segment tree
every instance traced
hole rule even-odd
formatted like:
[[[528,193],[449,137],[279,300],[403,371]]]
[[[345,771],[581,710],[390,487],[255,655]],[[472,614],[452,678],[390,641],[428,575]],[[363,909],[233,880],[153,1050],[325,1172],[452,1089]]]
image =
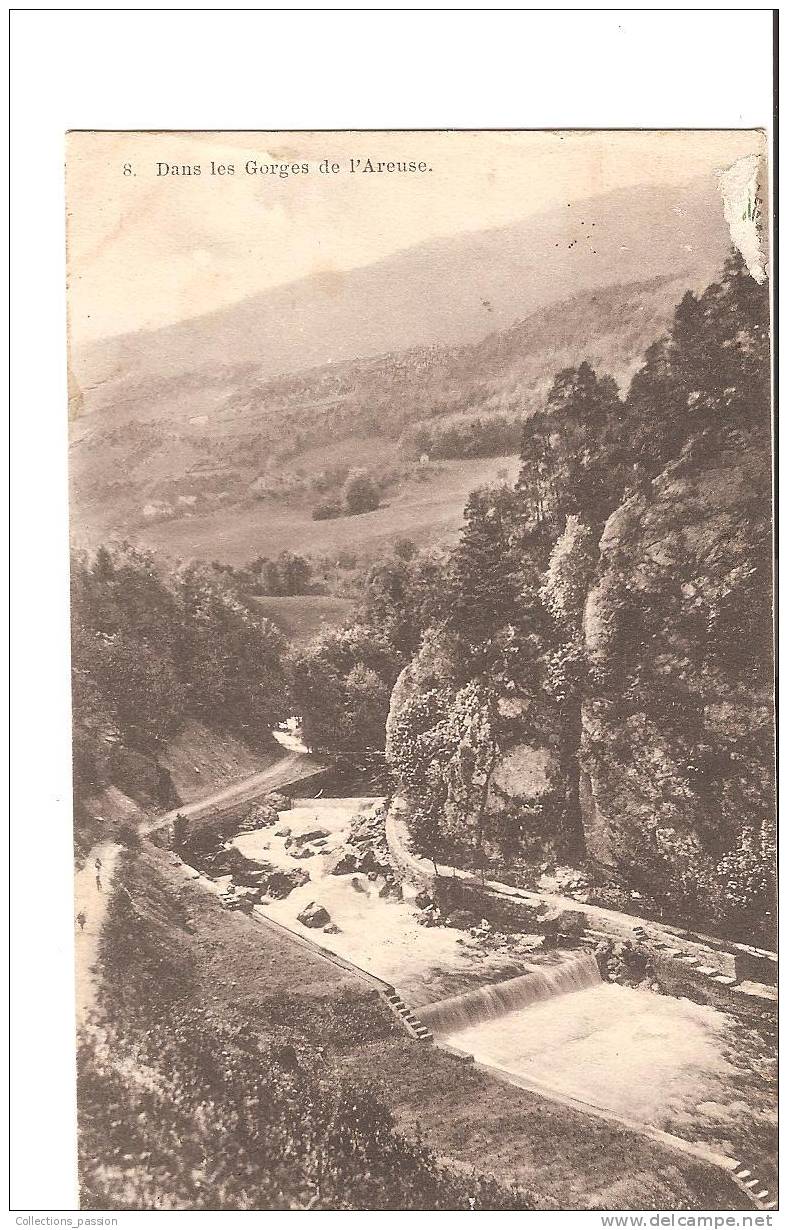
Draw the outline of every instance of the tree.
[[[624,407],[615,381],[609,376],[598,377],[588,362],[582,362],[579,367],[563,369],[556,375],[543,413],[526,423],[523,429],[519,490],[527,497],[534,519],[560,525],[567,514],[576,514],[589,524],[600,528],[619,500],[622,481],[618,456],[624,419]]]
[[[126,546],[99,549],[94,560],[76,553],[72,560],[72,653],[75,744],[78,750],[74,792],[78,809],[98,789],[111,783],[124,758],[109,755],[114,746],[154,757],[190,715],[261,740],[269,737],[272,727],[290,712],[284,668],[284,641],[278,630],[241,600],[233,574],[217,574],[213,567],[192,565],[173,573],[149,554]]]
[[[737,252],[727,258],[720,280],[711,284],[699,297],[688,291],[676,309],[668,335],[648,348],[642,368],[634,375],[627,399],[628,452],[650,476],[660,471],[670,459],[678,457],[689,440],[711,431],[707,449],[715,439],[717,446],[733,431],[757,432],[761,449],[768,450],[770,425],[770,346],[768,285],[757,285]]]
[[[180,853],[185,846],[188,834],[188,819],[182,813],[178,812],[174,819],[172,827],[172,847],[176,852]]]
[[[469,670],[475,671],[485,665],[490,666],[498,655],[497,632],[517,622],[521,607],[518,571],[518,547],[522,507],[516,493],[504,485],[485,487],[471,493],[466,506],[460,542],[452,554],[448,582],[450,597],[449,628],[462,638],[468,657]]]
[[[311,574],[311,569],[308,561],[301,556],[284,550],[277,559],[282,593],[289,596],[298,596],[308,592]]]
[[[344,485],[342,494],[343,506],[348,514],[355,515],[374,510],[379,506],[380,498],[380,493],[378,485],[366,469],[356,469],[350,473]]]

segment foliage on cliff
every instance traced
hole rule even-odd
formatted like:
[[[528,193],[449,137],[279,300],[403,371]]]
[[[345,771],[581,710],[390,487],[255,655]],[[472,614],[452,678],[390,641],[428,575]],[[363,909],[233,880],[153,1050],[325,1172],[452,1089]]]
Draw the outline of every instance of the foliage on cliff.
[[[305,647],[299,646],[290,655],[291,690],[296,711],[303,716],[303,738],[311,750],[329,755],[347,768],[379,775],[384,769],[382,756],[391,689],[403,667],[418,647],[422,632],[429,626],[439,608],[443,566],[437,557],[391,552],[374,563],[363,577],[361,598],[353,618],[340,628],[326,628]]]
[[[417,839],[437,850],[456,826],[458,797],[451,767],[457,751],[456,734],[448,735],[448,716],[467,687],[483,689],[490,718],[492,770],[483,808],[466,810],[468,849],[485,839],[500,858],[541,844],[543,856],[585,850],[597,867],[639,892],[650,907],[741,934],[768,935],[773,926],[772,658],[770,496],[770,386],[768,290],[755,284],[738,257],[731,255],[718,282],[679,303],[668,335],[649,348],[626,396],[587,363],[558,373],[545,403],[524,429],[521,474],[514,490],[492,487],[472,495],[461,539],[448,564],[443,602],[431,634],[395,688],[389,725],[389,764],[414,806]],[[544,752],[543,773],[522,774],[522,752]],[[437,638],[442,638],[442,671],[429,670]],[[484,748],[473,771],[486,778],[488,752]]]

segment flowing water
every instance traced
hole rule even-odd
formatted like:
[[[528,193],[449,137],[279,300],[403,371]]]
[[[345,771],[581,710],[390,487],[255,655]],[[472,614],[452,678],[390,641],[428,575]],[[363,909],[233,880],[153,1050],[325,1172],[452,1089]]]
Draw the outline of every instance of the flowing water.
[[[596,960],[591,954],[581,953],[553,966],[534,970],[520,976],[491,985],[482,986],[434,1004],[425,1005],[419,1009],[419,1017],[437,1036],[452,1035],[500,1020],[510,1014],[560,995],[579,991],[600,983],[601,979]],[[491,1032],[495,1034],[498,1025],[494,1025]]]
[[[464,1014],[451,1011],[442,1021],[457,1020],[461,1026],[441,1035],[441,1040],[474,1055],[475,1059],[547,1092],[557,1092],[621,1116],[706,1145],[727,1156],[742,1157],[761,1168],[760,1178],[772,1176],[776,1133],[776,1092],[773,1073],[768,1069],[769,1045],[754,1031],[712,1007],[643,990],[601,982],[573,992],[560,977],[565,992],[535,999],[502,1015],[480,1018],[472,1008],[465,1025]]]
[[[755,1033],[714,1008],[637,989],[601,983],[594,958],[586,953],[555,953],[536,964],[469,945],[467,934],[451,927],[420,927],[414,902],[379,898],[380,882],[363,875],[333,876],[325,872],[325,855],[345,844],[351,815],[377,803],[377,799],[302,799],[275,827],[240,835],[233,843],[247,855],[267,859],[284,868],[305,868],[311,880],[282,900],[263,907],[270,916],[394,985],[441,1042],[449,1043],[506,1074],[695,1141],[705,1141],[721,1152],[750,1158],[767,1156],[772,1147],[776,1110],[774,1079],[768,1060],[773,1051]],[[329,833],[319,854],[297,861],[285,845],[284,824],[296,835],[320,827]],[[307,930],[296,917],[312,899],[325,906],[339,932]]]
[[[600,983],[577,993],[553,996],[492,1020],[479,1021],[446,1034],[445,1040],[503,1071],[532,1080],[566,1094],[659,1127],[708,1096],[709,1081],[718,1079],[727,1066],[718,1041],[725,1019],[716,1009],[627,987]]]
[[[288,870],[299,868],[309,872],[309,882],[291,892],[284,900],[271,901],[264,908],[269,916],[394,985],[414,1008],[483,981],[489,983],[522,972],[526,965],[507,954],[484,953],[463,943],[468,936],[456,928],[419,926],[420,912],[410,900],[399,901],[379,896],[383,880],[362,874],[335,876],[326,873],[326,856],[343,847],[352,815],[372,808],[379,800],[371,798],[297,800],[297,806],[281,813],[279,825],[238,835],[232,843],[248,857],[266,860]],[[306,859],[294,859],[292,848],[285,847],[285,829],[297,835],[320,828],[329,834],[317,853]],[[327,933],[302,926],[297,916],[312,900],[325,907],[338,931]]]

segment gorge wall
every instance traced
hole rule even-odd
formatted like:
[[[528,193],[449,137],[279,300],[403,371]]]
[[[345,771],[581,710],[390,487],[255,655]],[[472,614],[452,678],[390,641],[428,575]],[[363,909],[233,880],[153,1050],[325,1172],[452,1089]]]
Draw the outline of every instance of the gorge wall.
[[[468,503],[461,541],[448,560],[432,624],[393,690],[386,753],[399,787],[412,804],[416,843],[428,854],[482,868],[586,858],[599,881],[611,882],[686,921],[762,940],[775,931],[775,864],[770,395],[768,295],[733,257],[719,282],[679,303],[668,337],[649,348],[626,396],[587,364],[557,373],[546,407],[524,428],[519,482],[477,491]]]
[[[602,534],[598,569],[585,607],[584,636],[589,679],[582,702],[581,802],[587,849],[597,863],[643,881],[672,863],[707,880],[733,838],[746,845],[748,829],[767,826],[771,809],[772,683],[771,618],[768,603],[771,567],[768,476],[760,457],[732,447],[704,460],[703,442],[693,442],[682,457],[625,502],[610,517]]]

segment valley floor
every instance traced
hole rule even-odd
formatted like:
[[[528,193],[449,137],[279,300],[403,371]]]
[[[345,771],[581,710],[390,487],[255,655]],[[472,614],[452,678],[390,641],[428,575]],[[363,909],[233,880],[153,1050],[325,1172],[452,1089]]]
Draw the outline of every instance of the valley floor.
[[[275,556],[283,550],[330,556],[349,550],[364,556],[380,555],[396,540],[405,536],[421,546],[451,542],[457,537],[469,493],[483,484],[513,480],[519,463],[516,457],[502,457],[459,461],[442,461],[407,478],[399,489],[374,512],[322,521],[313,521],[307,505],[273,500],[253,501],[213,511],[126,529],[130,540],[174,558],[218,560],[238,567],[261,555]]]

